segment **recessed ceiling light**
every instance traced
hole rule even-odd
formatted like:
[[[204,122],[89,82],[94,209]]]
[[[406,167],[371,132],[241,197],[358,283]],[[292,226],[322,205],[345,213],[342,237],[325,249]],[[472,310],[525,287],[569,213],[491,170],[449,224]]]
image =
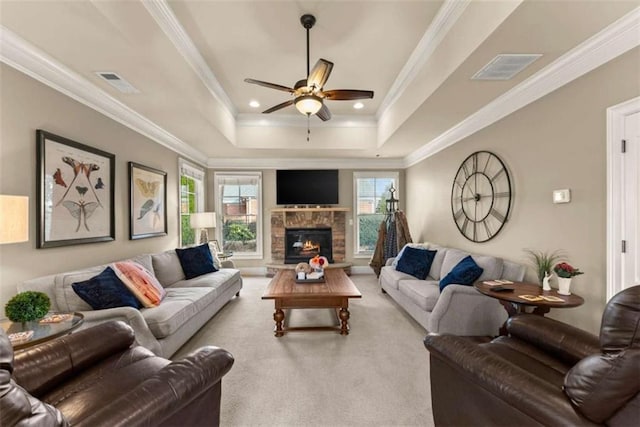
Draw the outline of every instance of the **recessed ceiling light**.
[[[260,107],[260,103],[256,100],[252,100],[249,102],[249,106],[253,108],[257,108]]]
[[[365,105],[361,102],[356,102],[353,106],[354,109],[362,109],[364,106]]]

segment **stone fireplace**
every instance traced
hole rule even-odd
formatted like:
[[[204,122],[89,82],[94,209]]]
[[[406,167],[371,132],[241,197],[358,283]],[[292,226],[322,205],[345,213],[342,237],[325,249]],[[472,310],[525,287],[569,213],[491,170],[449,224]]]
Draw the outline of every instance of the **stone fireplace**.
[[[284,264],[295,264],[301,262],[308,262],[309,259],[317,255],[323,256],[327,258],[330,264],[333,262],[332,251],[332,232],[331,228],[285,228],[285,253]]]
[[[345,248],[346,214],[349,210],[348,208],[320,208],[277,208],[271,210],[271,247],[272,261],[276,264],[280,263],[284,264],[287,253],[286,248],[290,248],[297,240],[288,243],[286,235],[288,230],[296,230],[311,233],[312,237],[318,237],[315,233],[319,230],[328,230],[330,234],[330,242],[320,243],[320,255],[326,256],[332,263],[343,263],[345,259]],[[290,260],[287,262],[306,262],[316,254],[308,256],[311,252],[300,253],[301,261]],[[327,252],[322,254],[323,246]],[[306,241],[302,240],[303,247]]]

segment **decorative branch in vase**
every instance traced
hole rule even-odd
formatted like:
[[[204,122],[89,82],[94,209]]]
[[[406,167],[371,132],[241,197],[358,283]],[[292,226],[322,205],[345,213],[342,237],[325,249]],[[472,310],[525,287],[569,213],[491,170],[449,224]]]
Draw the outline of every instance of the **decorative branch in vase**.
[[[540,284],[543,288],[543,290],[552,290],[549,284],[549,280],[552,276],[552,269],[554,264],[566,255],[563,250],[555,250],[550,252],[546,251],[527,249],[525,249],[529,259],[536,272]]]

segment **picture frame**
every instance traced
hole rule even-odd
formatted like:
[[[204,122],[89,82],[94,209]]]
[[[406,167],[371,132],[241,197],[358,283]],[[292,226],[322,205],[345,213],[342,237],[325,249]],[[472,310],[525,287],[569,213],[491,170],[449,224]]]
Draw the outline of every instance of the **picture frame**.
[[[115,240],[114,191],[115,177],[115,155],[104,151],[43,130],[39,129],[36,131],[37,187],[36,209],[38,216],[36,223],[37,248],[48,248],[81,244],[111,241]]]
[[[166,208],[167,194],[167,173],[135,162],[129,162],[129,181],[130,219],[129,236],[130,240],[164,236],[167,236],[167,212]]]

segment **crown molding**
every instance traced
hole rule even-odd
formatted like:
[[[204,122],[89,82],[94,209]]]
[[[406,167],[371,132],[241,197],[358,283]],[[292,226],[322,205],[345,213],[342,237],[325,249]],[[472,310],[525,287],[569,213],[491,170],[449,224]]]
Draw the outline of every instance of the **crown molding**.
[[[621,55],[640,44],[640,7],[638,7],[562,56],[552,63],[445,132],[404,158],[404,167],[409,167],[429,157],[490,125],[591,71],[601,65]]]
[[[469,4],[471,0],[445,0],[432,22],[396,78],[389,91],[383,100],[376,114],[377,119],[382,117],[412,83],[438,46],[450,30],[460,17]]]
[[[91,82],[18,36],[0,24],[0,61],[46,85],[89,107],[181,155],[201,164],[206,164],[207,157],[203,154],[153,122],[114,98]]]
[[[201,54],[173,12],[166,0],[142,0],[144,6],[162,30],[186,61],[192,68],[208,90],[213,95],[215,99],[222,103],[225,108],[226,112],[231,118],[235,118],[237,111],[235,107]]]
[[[236,123],[237,127],[307,127],[308,123],[307,118],[301,114],[280,114],[276,116],[270,116],[267,118],[264,114],[256,113],[239,113],[236,118]],[[312,127],[320,126],[326,128],[354,128],[373,127],[377,128],[378,124],[376,118],[371,115],[338,115],[332,117],[330,121],[324,122],[317,118],[312,118],[310,123]]]
[[[211,169],[289,169],[293,167],[297,169],[320,169],[324,168],[329,169],[404,169],[402,158],[378,158],[374,159],[346,158],[341,158],[225,158],[210,158],[206,166]]]

